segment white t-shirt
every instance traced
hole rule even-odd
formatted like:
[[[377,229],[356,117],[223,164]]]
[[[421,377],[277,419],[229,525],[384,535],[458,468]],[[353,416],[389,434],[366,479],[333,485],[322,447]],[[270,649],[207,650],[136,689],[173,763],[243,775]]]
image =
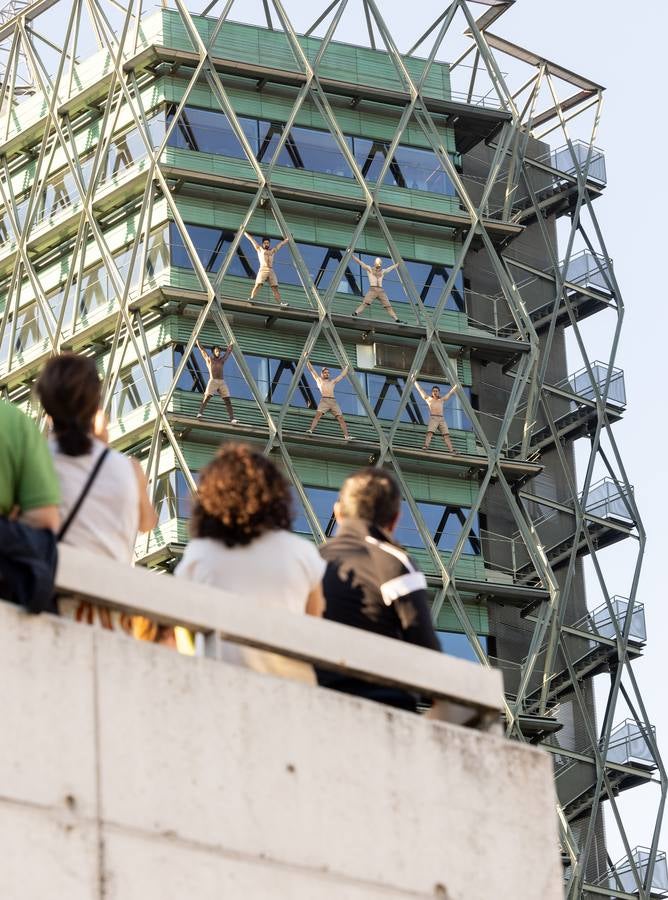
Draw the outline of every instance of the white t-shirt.
[[[132,562],[133,552],[139,525],[139,486],[134,467],[131,460],[115,450],[110,450],[98,471],[96,478],[65,536],[63,542],[128,564]],[[60,485],[62,500],[60,508],[61,521],[64,521],[78,498],[98,458],[106,446],[94,437],[91,452],[78,456],[68,456],[58,449],[57,441],[52,437],[49,444]]]
[[[195,538],[186,547],[181,561],[174,572],[176,576],[223,589],[239,596],[241,601],[248,597],[265,606],[281,607],[296,613],[304,614],[309,593],[322,581],[326,565],[313,544],[305,539],[285,530],[273,530],[265,533],[248,545],[228,548],[223,542],[210,538]],[[223,641],[223,659],[256,671],[278,675],[315,684],[314,672],[310,665],[275,654]]]

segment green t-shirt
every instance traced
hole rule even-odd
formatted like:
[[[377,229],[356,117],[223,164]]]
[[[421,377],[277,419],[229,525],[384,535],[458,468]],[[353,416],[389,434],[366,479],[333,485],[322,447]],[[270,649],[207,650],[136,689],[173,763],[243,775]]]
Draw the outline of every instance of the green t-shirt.
[[[51,455],[46,442],[34,422],[17,408],[0,399],[0,515],[7,515],[16,504],[23,511],[45,506],[59,505],[60,500],[60,490]]]

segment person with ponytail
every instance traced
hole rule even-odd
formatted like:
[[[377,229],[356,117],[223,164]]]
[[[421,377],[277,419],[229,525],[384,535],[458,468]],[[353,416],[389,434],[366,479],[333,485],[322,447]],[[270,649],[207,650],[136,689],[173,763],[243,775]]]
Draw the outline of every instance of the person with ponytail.
[[[157,515],[148,497],[146,478],[138,461],[107,447],[104,416],[99,413],[101,386],[94,359],[65,352],[51,359],[44,368],[37,383],[37,394],[52,423],[52,433],[49,444],[61,490],[60,516],[63,524],[59,538],[63,543],[131,564],[137,533],[151,530],[157,524]],[[113,628],[108,611],[82,603],[75,607],[73,617],[92,622],[99,618],[102,625]],[[68,615],[72,610],[64,610],[61,602],[61,614]]]

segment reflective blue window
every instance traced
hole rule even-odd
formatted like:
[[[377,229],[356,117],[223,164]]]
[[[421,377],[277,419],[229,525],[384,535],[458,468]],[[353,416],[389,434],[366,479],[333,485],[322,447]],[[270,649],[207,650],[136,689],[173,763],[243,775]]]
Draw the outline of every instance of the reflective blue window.
[[[354,157],[366,181],[371,182],[378,181],[389,150],[389,143],[382,141],[374,141],[359,137],[353,137]],[[401,186],[401,177],[396,164],[391,164],[385,183]]]
[[[467,508],[422,502],[418,502],[417,505],[426,527],[438,549],[451,552],[453,550],[469,511]],[[420,548],[424,547],[424,542],[408,504],[404,501],[402,505],[401,514],[395,535],[398,542],[407,547]],[[478,516],[476,515],[473,525],[462,552],[480,556],[481,551]]]
[[[259,162],[270,163],[272,162],[280,139],[283,133],[284,127],[282,123],[278,122],[258,121],[259,132],[257,157]],[[298,155],[295,150],[293,142],[288,137],[279,154],[277,164],[283,166],[301,168]]]
[[[293,127],[290,136],[300,168],[323,173],[352,178],[353,174],[345,158],[334,137],[330,132],[321,131],[299,127]],[[352,141],[349,137],[345,139],[352,153]]]
[[[405,146],[399,146],[396,151],[394,159],[400,176],[404,183],[400,185],[410,189],[426,191],[453,196],[455,195],[454,187],[433,151]],[[392,169],[387,176],[396,181],[395,173]]]
[[[172,146],[195,151],[212,153],[237,158],[246,158],[241,145],[224,113],[188,106],[182,112],[168,143]],[[276,161],[278,165],[349,178],[354,176],[333,135],[328,131],[300,126],[294,126],[287,137]],[[401,145],[397,148],[386,175],[385,184],[453,196],[455,189],[432,150]],[[282,122],[238,116],[238,120],[258,161],[269,164],[272,160],[286,126]],[[390,147],[390,142],[346,135],[344,138],[366,181],[373,182],[378,180]],[[167,122],[171,121],[176,108],[173,104],[167,112]]]
[[[438,631],[437,636],[443,652],[456,657],[474,662],[479,662],[478,658],[475,654],[473,649],[466,635],[461,633]],[[484,635],[478,635],[478,638],[486,654],[488,653],[488,638]]]
[[[200,261],[206,271],[215,273],[219,270],[225,259],[234,235],[226,230],[189,224],[187,228],[188,235],[193,243]],[[170,228],[171,265],[182,268],[190,269],[194,268],[180,231],[176,223],[172,222]],[[254,252],[250,257],[247,250],[240,243],[226,274],[242,277],[254,277],[257,264],[257,258]]]
[[[452,551],[468,513],[468,509],[421,502],[418,506],[436,546],[441,550]],[[305,490],[322,529],[328,535],[334,532],[335,526],[333,507],[338,495],[338,490],[327,488],[306,487]],[[423,548],[424,544],[406,501],[402,501],[400,520],[394,535],[396,542],[408,548]],[[477,517],[464,549],[464,553],[480,554],[481,550],[478,535],[478,521]],[[311,533],[305,514],[302,508],[295,521],[294,530],[303,533]]]
[[[182,112],[177,123],[168,140],[169,146],[201,152],[205,152],[237,158],[246,159],[243,148],[228,119],[223,112],[203,109],[195,107],[186,107]],[[237,116],[239,123],[254,153],[257,153],[258,143],[258,121],[249,117]],[[171,123],[174,116],[175,107],[168,111],[167,124]]]
[[[334,503],[339,495],[337,490],[324,488],[306,487],[305,489],[309,502],[324,533],[328,536],[334,533],[335,523],[333,509]],[[311,535],[311,530],[306,515],[295,491],[297,503],[295,503],[296,517],[292,527],[295,532]]]

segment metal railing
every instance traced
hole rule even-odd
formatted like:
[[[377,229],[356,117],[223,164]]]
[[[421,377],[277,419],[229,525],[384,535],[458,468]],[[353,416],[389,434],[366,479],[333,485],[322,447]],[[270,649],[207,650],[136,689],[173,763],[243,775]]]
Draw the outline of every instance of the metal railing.
[[[606,761],[623,765],[639,766],[643,768],[656,768],[656,762],[646,735],[634,719],[627,719],[619,725],[611,732]],[[655,737],[655,729],[653,725],[650,730]]]
[[[570,391],[585,399],[596,401],[596,393],[594,385],[599,388],[599,394],[603,392],[607,381],[608,385],[605,403],[624,408],[626,404],[624,373],[622,369],[608,366],[600,361],[594,361],[590,366],[590,370],[583,368],[569,375],[563,380],[557,383],[555,387]]]
[[[623,632],[629,604],[626,598],[615,595],[609,599],[613,610],[612,615],[607,604],[603,604],[587,614],[573,624],[572,629],[590,632],[594,638],[598,637],[615,640],[616,636],[615,622],[620,633]],[[628,636],[628,641],[637,644],[645,644],[647,637],[644,608],[644,604],[635,604],[631,616],[631,625]],[[590,646],[595,646],[596,642],[592,641]]]
[[[648,848],[636,847],[631,853],[630,857],[625,857],[611,867],[598,884],[616,891],[622,891],[639,897],[635,873],[640,881],[650,893],[651,898],[661,898],[668,897],[668,864],[665,852],[657,852],[651,880],[651,884],[644,885],[647,878],[651,852]]]
[[[589,165],[587,171],[587,180],[603,185],[607,184],[607,179],[604,153],[600,148],[592,147],[590,157],[590,145],[586,142],[579,140],[574,140],[569,148],[567,144],[550,152],[550,163],[553,168],[565,174],[573,175],[580,171],[584,172],[589,156]]]
[[[590,488],[584,504],[585,511],[591,515],[605,519],[620,519],[630,523],[634,522],[633,516],[626,500],[625,490],[611,478],[606,476]],[[629,492],[633,493],[633,487],[628,485]]]
[[[571,256],[567,264],[560,262],[560,268],[565,271],[564,278],[568,282],[608,293],[612,293],[611,287],[606,276],[609,267],[608,262],[604,257],[594,254],[588,250],[584,250]]]
[[[634,719],[626,719],[612,730],[605,759],[606,763],[653,771],[657,765],[646,734]],[[566,748],[564,754],[555,753],[555,777],[561,776],[568,769],[578,765],[583,761],[572,757]],[[581,756],[591,757],[592,763],[594,759],[594,750],[590,744],[572,752],[577,753]],[[655,728],[651,725],[651,732],[654,739],[656,735]]]

